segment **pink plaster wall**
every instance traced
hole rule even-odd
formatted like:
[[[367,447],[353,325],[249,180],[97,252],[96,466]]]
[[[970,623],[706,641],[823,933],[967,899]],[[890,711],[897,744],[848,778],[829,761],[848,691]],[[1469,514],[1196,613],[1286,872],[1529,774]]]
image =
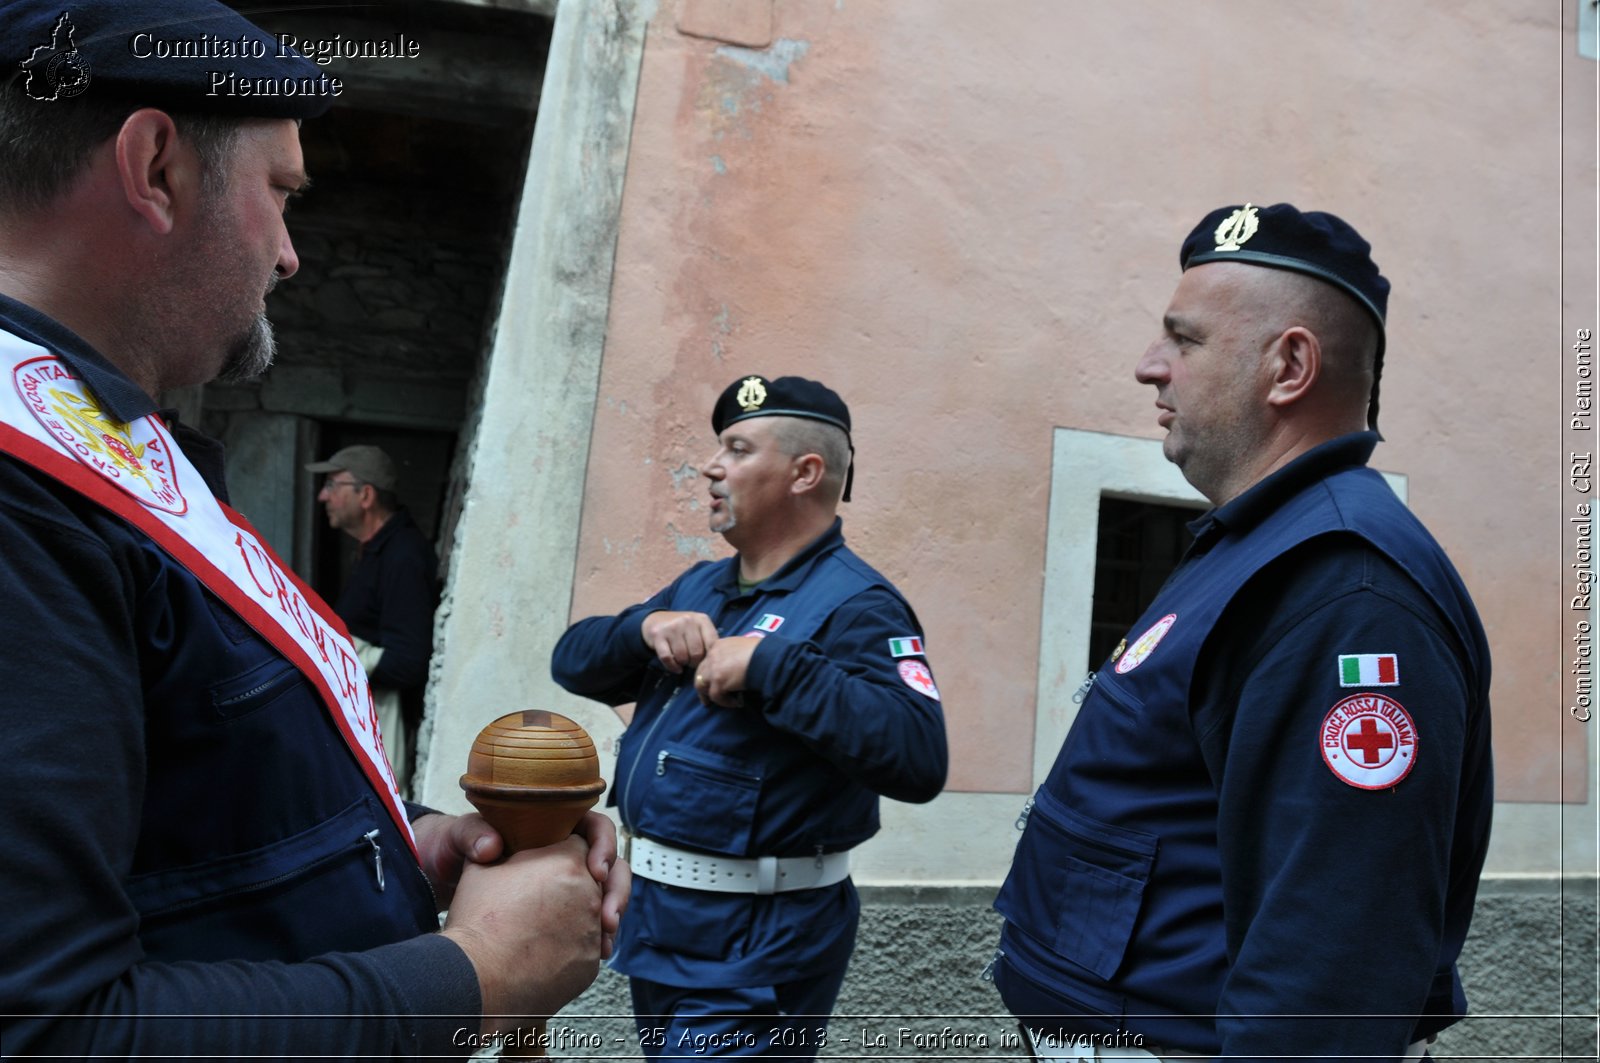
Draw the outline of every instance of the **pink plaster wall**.
[[[573,617],[614,610],[653,591],[695,559],[727,552],[706,529],[703,487],[692,467],[710,452],[709,405],[723,386],[745,372],[819,376],[846,397],[857,425],[858,475],[845,529],[855,548],[901,585],[921,615],[949,716],[954,790],[1029,790],[1052,432],[1057,425],[1158,439],[1151,396],[1131,375],[1177,279],[1177,244],[1203,212],[1228,202],[1290,202],[1343,214],[1371,240],[1393,284],[1379,467],[1410,475],[1410,503],[1446,545],[1478,599],[1494,649],[1499,789],[1503,799],[1555,800],[1560,763],[1561,534],[1560,135],[1562,5],[1480,0],[1159,3],[1088,0],[778,0],[770,4],[772,45],[743,51],[677,29],[714,30],[716,3],[663,0],[649,31],[640,83],[582,529]],[[1568,794],[1581,795],[1582,757],[1567,763]],[[1594,180],[1581,158],[1564,177]],[[728,36],[750,33],[748,10]]]

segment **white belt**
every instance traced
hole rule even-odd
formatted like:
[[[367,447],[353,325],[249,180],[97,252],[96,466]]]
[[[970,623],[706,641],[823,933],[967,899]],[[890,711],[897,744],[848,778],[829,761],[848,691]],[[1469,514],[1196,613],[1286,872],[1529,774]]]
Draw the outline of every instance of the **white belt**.
[[[846,851],[813,856],[741,858],[722,857],[680,849],[640,836],[632,836],[627,843],[627,858],[634,875],[664,884],[712,892],[769,895],[776,893],[824,887],[843,881],[850,875],[850,852]]]

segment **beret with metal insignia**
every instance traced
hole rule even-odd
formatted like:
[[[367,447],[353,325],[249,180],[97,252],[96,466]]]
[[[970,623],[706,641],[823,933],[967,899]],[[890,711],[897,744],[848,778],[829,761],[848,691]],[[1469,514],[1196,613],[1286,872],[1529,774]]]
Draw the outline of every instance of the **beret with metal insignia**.
[[[851,425],[848,408],[838,394],[817,381],[791,376],[770,379],[757,375],[751,375],[734,382],[724,390],[714,406],[711,425],[719,436],[728,425],[754,417],[777,415],[814,419],[835,425],[849,434]]]
[[[295,50],[216,0],[0,0],[0,19],[6,27],[0,49],[0,85],[44,106],[70,107],[73,98],[125,102],[131,108],[148,105],[180,112],[267,118],[313,119],[327,111],[343,84]]]
[[[791,376],[769,379],[759,375],[750,375],[733,382],[721,394],[713,408],[712,427],[718,436],[730,425],[744,420],[765,416],[787,416],[811,419],[833,425],[844,431],[848,441],[851,428],[850,415],[847,406],[837,393],[817,381]],[[843,501],[849,501],[853,474],[853,443],[851,447],[852,461],[847,475]]]
[[[1248,203],[1220,208],[1207,214],[1185,239],[1179,252],[1182,270],[1207,262],[1234,261],[1298,272],[1334,285],[1355,299],[1370,314],[1377,326],[1377,355],[1369,421],[1376,427],[1377,387],[1385,346],[1385,316],[1390,285],[1370,256],[1371,247],[1351,225],[1329,212],[1303,212],[1286,202],[1262,208]]]

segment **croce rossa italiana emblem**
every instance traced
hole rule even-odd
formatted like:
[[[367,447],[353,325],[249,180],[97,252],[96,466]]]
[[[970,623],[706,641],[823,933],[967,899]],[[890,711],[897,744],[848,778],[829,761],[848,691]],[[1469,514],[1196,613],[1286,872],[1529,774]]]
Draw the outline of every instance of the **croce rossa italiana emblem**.
[[[154,417],[144,417],[131,424],[122,423],[102,409],[94,394],[54,356],[27,360],[14,369],[14,382],[23,403],[63,450],[146,506],[177,515],[185,513],[188,507],[178,483],[171,456],[173,452],[171,441]]]

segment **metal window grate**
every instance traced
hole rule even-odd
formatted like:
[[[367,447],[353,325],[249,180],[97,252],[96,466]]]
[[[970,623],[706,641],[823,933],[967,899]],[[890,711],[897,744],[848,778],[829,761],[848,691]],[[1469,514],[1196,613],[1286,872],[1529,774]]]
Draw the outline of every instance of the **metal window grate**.
[[[1185,526],[1199,515],[1201,509],[1104,496],[1100,500],[1088,669],[1100,668],[1152,600],[1193,539]]]

